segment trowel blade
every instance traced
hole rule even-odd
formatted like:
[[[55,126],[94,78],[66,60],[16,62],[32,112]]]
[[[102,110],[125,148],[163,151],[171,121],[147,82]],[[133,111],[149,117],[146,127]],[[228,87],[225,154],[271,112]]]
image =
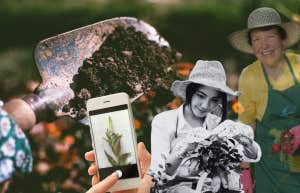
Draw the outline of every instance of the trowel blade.
[[[78,68],[83,65],[83,62],[86,58],[91,57],[94,52],[99,49],[106,38],[117,26],[122,26],[126,27],[133,26],[136,30],[144,33],[147,37],[162,46],[169,46],[169,43],[160,36],[155,29],[155,28],[143,21],[129,17],[119,17],[106,20],[61,34],[41,41],[37,44],[34,55],[36,64],[40,73],[42,80],[38,90],[54,89],[58,92],[64,92],[58,96],[62,96],[60,100],[55,99],[56,104],[59,108],[54,112],[58,115],[63,115],[62,107],[70,101],[74,96],[74,94],[70,86],[73,76],[78,73]]]

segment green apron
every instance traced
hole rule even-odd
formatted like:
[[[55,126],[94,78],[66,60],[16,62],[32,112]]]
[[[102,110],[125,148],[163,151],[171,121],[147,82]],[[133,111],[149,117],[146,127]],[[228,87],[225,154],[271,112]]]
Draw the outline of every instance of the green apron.
[[[270,134],[270,129],[287,130],[300,123],[300,86],[296,78],[290,62],[286,56],[286,60],[290,71],[294,81],[294,85],[287,89],[282,91],[274,90],[271,85],[264,66],[265,65],[261,64],[268,87],[268,101],[264,115],[261,121],[257,121],[256,136],[256,141],[260,144],[262,152],[262,156],[261,161],[255,164],[255,176],[256,180],[255,189],[256,193],[300,193],[300,148],[291,156],[285,161],[280,159],[280,153],[272,154],[271,150],[275,137]]]

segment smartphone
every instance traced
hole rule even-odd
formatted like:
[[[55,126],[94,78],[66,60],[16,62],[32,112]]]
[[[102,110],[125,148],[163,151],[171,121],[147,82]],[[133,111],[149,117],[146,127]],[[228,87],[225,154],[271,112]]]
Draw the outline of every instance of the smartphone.
[[[98,178],[103,179],[117,170],[122,170],[122,176],[114,186],[108,191],[116,191],[137,188],[141,180],[141,176],[139,164],[137,157],[136,143],[136,139],[133,124],[133,119],[129,96],[125,93],[114,94],[90,99],[87,102],[87,109],[90,125],[90,130],[93,146],[96,156],[95,156],[98,169]]]

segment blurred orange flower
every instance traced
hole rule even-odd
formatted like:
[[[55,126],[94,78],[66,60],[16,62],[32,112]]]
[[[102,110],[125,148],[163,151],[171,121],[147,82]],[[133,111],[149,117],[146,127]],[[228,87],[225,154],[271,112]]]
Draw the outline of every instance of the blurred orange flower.
[[[195,64],[189,63],[184,62],[182,63],[178,63],[176,66],[176,70],[178,74],[184,76],[188,76],[190,72],[194,65]]]
[[[71,135],[66,135],[63,140],[65,144],[70,145],[70,146],[74,144],[75,142],[75,138]]]
[[[139,102],[144,103],[142,104],[147,104],[148,100],[146,96],[144,95],[139,98]]]
[[[244,108],[241,103],[236,100],[236,101],[233,102],[232,108],[233,112],[239,114],[243,113],[245,109]]]
[[[167,107],[171,109],[175,109],[179,107],[182,103],[180,99],[176,97],[177,98],[174,98],[171,102],[167,104]]]
[[[62,154],[59,158],[59,160],[57,164],[59,166],[61,166],[67,169],[72,169],[74,164],[79,160],[79,156],[78,156],[76,151],[70,151],[70,152],[66,154]]]
[[[133,119],[134,129],[137,130],[141,129],[141,122],[137,119],[135,118]]]
[[[61,130],[56,126],[57,125],[53,122],[49,123],[44,123],[44,125],[48,133],[54,137],[58,138],[58,136],[59,138],[61,134]]]

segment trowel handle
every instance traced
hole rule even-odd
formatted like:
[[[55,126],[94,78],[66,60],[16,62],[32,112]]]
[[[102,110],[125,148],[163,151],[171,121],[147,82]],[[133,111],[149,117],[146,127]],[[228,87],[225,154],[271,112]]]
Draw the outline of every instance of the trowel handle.
[[[22,129],[27,129],[32,127],[37,121],[36,116],[33,110],[29,104],[23,100],[21,99],[13,99],[5,103],[3,107],[7,112]]]
[[[4,105],[4,109],[11,115],[14,120],[22,129],[26,129],[30,128],[36,124],[37,122],[44,121],[50,121],[54,119],[55,118],[55,114],[54,113],[49,107],[41,97],[35,94],[28,94],[30,95],[26,95],[23,99],[13,99],[8,102]]]

